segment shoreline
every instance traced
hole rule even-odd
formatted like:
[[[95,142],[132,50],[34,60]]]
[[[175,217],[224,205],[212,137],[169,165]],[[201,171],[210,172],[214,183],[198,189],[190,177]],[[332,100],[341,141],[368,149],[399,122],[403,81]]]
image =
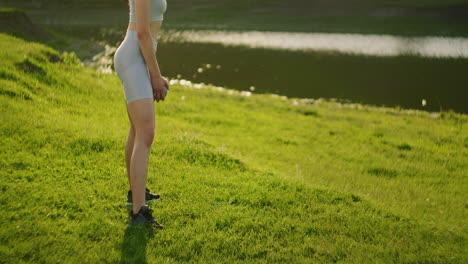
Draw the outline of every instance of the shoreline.
[[[206,89],[219,92],[226,93],[229,95],[248,97],[253,96],[265,96],[273,98],[278,98],[285,101],[289,101],[290,104],[296,106],[300,104],[303,105],[311,105],[318,106],[323,103],[328,104],[329,108],[334,109],[347,109],[388,113],[395,115],[420,116],[428,116],[434,119],[438,119],[447,114],[457,116],[462,119],[468,117],[468,114],[452,111],[454,110],[436,111],[431,111],[409,108],[396,107],[380,106],[371,104],[357,103],[345,98],[326,98],[322,97],[312,98],[305,98],[291,97],[284,95],[273,93],[257,93],[249,91],[242,91],[230,88],[202,83],[195,83],[189,80],[181,79],[170,79],[170,84],[179,84],[185,87],[195,89]]]

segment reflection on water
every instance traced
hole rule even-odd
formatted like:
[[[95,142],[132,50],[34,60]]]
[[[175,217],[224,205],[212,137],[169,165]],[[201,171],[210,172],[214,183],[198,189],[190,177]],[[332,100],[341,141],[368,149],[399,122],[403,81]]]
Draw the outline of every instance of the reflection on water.
[[[334,34],[328,33],[302,33],[286,32],[234,31],[192,30],[176,31],[178,30],[167,30],[162,36],[165,41],[178,41],[214,43],[221,43],[225,45],[242,45],[254,48],[265,48],[308,51],[327,50],[355,54],[383,56],[414,55],[418,55],[428,57],[455,57],[468,58],[468,38],[426,37],[399,37],[387,35]]]
[[[354,102],[377,105],[394,106],[432,111],[452,109],[458,112],[468,113],[468,106],[463,98],[468,98],[466,86],[468,82],[468,59],[456,58],[431,58],[415,56],[402,56],[390,57],[368,56],[312,51],[298,51],[250,48],[242,46],[225,46],[221,44],[210,43],[176,42],[160,41],[158,48],[158,59],[162,72],[170,78],[186,79],[198,83],[204,83],[257,93],[274,93],[290,97],[309,98],[339,98],[348,99]]]

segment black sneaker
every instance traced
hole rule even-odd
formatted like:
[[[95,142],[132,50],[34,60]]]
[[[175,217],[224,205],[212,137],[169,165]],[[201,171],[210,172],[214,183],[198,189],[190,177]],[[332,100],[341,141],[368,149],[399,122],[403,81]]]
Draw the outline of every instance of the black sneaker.
[[[145,205],[143,206],[142,206],[137,214],[133,214],[133,212],[130,212],[130,216],[128,226],[131,227],[148,226],[155,227],[161,229],[165,227],[159,223],[153,216],[152,214],[153,210],[151,209],[146,205]]]
[[[145,203],[147,204],[151,202],[158,201],[160,200],[160,195],[158,194],[151,193],[149,189],[147,188],[145,188]],[[129,205],[133,205],[132,200],[132,193],[130,189],[127,194],[127,199],[126,204]]]

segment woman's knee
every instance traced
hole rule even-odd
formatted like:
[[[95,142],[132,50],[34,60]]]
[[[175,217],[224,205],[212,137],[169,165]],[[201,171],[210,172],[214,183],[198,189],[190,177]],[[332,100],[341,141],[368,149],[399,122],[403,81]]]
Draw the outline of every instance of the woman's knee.
[[[147,126],[139,130],[137,130],[136,134],[135,141],[143,144],[147,146],[151,146],[155,136],[155,130],[153,126]]]

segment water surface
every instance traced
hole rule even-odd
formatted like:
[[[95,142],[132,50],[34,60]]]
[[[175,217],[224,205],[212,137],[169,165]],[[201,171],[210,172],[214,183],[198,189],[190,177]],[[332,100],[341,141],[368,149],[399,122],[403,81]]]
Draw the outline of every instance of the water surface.
[[[466,102],[468,95],[468,59],[458,58],[438,58],[403,55],[404,56],[368,56],[347,54],[335,52],[311,51],[294,51],[282,49],[253,48],[215,43],[180,42],[170,42],[164,41],[158,47],[158,60],[163,73],[172,78],[180,78],[256,93],[275,93],[291,97],[308,98],[341,98],[361,103],[436,111],[452,109],[458,112],[468,113],[468,106]]]
[[[427,57],[437,57],[468,58],[468,38],[438,37],[402,37],[387,35],[336,34],[334,33],[305,33],[283,32],[241,31],[187,30],[182,31],[172,30],[167,30],[163,36],[168,41],[204,43],[220,43],[224,45],[240,45],[255,48],[261,48],[280,49],[296,51],[334,51],[351,54],[381,56],[417,55]]]

